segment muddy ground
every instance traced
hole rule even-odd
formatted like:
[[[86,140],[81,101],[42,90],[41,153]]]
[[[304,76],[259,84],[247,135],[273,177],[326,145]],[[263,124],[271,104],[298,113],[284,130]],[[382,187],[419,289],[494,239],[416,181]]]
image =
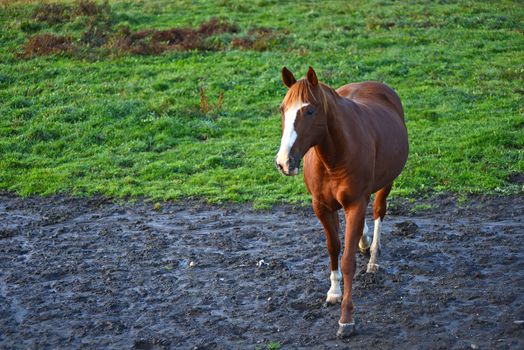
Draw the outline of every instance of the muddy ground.
[[[36,348],[40,349],[77,348],[151,349],[170,348],[224,349],[276,347],[275,341],[284,349],[306,348],[399,349],[523,349],[524,345],[524,202],[520,196],[476,198],[459,206],[453,198],[442,197],[428,202],[434,209],[413,213],[407,203],[396,203],[384,224],[383,246],[379,274],[369,275],[364,272],[367,257],[359,256],[354,295],[358,333],[347,342],[335,338],[340,307],[323,305],[329,285],[328,257],[321,227],[310,209],[282,207],[263,212],[252,211],[248,206],[211,206],[193,202],[182,204],[163,203],[159,209],[151,203],[119,204],[103,198],[81,199],[62,196],[22,199],[6,193],[0,195],[0,348],[17,349]]]

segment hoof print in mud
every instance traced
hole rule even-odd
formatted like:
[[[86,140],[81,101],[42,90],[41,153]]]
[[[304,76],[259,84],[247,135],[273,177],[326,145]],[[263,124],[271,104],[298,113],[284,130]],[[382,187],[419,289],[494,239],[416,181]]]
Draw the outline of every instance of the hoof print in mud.
[[[414,221],[408,220],[395,224],[395,229],[393,233],[400,236],[411,236],[415,234],[419,231],[419,227],[418,226]]]
[[[357,275],[355,279],[356,283],[358,283],[360,289],[363,290],[382,288],[387,275],[384,272],[384,270],[380,270],[373,273],[369,273],[363,269]]]
[[[343,324],[339,323],[339,327],[336,336],[340,339],[346,339],[355,334],[356,330],[355,329],[355,322],[347,324]]]

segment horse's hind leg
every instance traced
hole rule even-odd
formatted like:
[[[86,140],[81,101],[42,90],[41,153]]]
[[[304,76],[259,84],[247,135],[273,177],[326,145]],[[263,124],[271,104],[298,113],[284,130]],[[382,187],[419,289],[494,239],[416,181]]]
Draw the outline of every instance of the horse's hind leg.
[[[384,217],[386,213],[387,202],[386,201],[392,187],[392,184],[389,184],[376,192],[373,207],[374,228],[373,239],[370,250],[370,259],[367,268],[367,273],[373,273],[377,271],[379,267],[377,260],[378,254],[380,250],[381,246],[380,241],[381,231],[381,227]]]
[[[368,254],[370,249],[371,241],[372,243],[372,238],[369,233],[369,229],[366,222],[364,222],[364,227],[362,236],[359,242],[358,248],[361,253],[364,254]]]
[[[325,231],[327,246],[330,258],[330,262],[331,272],[330,277],[331,285],[327,295],[326,302],[329,304],[334,304],[340,302],[342,299],[341,283],[342,277],[339,267],[340,242],[339,233],[339,222],[338,211],[331,211],[323,205],[314,200],[313,201],[313,208],[316,214],[323,226]]]

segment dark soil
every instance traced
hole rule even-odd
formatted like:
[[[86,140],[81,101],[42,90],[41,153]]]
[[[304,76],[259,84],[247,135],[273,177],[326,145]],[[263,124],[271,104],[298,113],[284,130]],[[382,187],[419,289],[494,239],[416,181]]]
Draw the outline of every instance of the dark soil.
[[[379,273],[373,275],[364,273],[367,257],[359,256],[354,288],[357,334],[346,342],[335,339],[340,307],[323,305],[329,285],[328,257],[321,227],[310,209],[280,207],[263,213],[240,206],[218,207],[195,203],[154,205],[150,203],[120,204],[101,198],[81,199],[65,196],[22,198],[0,193],[0,349],[57,349],[61,348],[126,349],[194,348],[207,349],[265,348],[271,342],[279,342],[284,349],[308,348],[397,349],[524,349],[524,202],[522,197],[499,197],[477,198],[459,206],[453,199],[442,198],[432,201],[434,210],[409,214],[409,207],[397,205],[385,221]]]

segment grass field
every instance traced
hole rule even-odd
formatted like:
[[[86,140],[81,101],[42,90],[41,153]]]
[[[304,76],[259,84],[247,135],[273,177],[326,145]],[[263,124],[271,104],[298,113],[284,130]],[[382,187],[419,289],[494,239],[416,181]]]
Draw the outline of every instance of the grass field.
[[[394,196],[417,196],[449,191],[462,194],[486,192],[504,194],[521,192],[524,169],[524,7],[517,2],[391,1],[343,1],[307,2],[259,0],[249,1],[111,1],[96,14],[79,11],[77,2],[65,2],[53,18],[37,15],[44,8],[36,2],[1,2],[0,13],[0,188],[24,195],[67,192],[79,195],[98,193],[115,197],[145,196],[154,200],[200,198],[213,202],[252,202],[257,208],[277,203],[304,203],[309,200],[301,177],[284,178],[274,169],[273,159],[280,142],[280,119],[278,107],[286,91],[280,80],[280,68],[285,65],[298,76],[304,75],[309,64],[315,68],[320,80],[334,87],[362,80],[380,80],[395,88],[403,100],[410,137],[411,152],[406,168],[394,187]],[[152,42],[156,32],[176,27],[197,29],[214,18],[235,28],[209,35],[193,46],[187,43],[171,47]],[[65,38],[63,45],[50,53],[36,50],[30,39],[45,34]],[[129,42],[135,32],[145,36],[134,44]]]

